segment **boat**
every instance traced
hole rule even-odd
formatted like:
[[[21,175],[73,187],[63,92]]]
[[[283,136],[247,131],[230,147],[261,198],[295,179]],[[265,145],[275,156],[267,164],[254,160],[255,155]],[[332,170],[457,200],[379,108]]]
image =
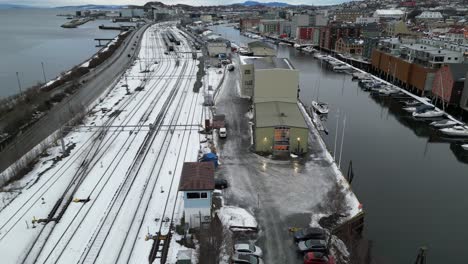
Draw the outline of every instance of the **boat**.
[[[468,151],[468,144],[464,144],[460,146],[463,148],[463,149]]]
[[[420,105],[408,107],[404,107],[403,110],[410,112],[423,112],[429,110],[433,110],[435,107],[431,105],[422,104]]]
[[[436,109],[433,106],[433,109],[429,109],[421,111],[416,111],[412,113],[412,116],[416,118],[430,118],[441,117],[446,114],[443,111]]]
[[[314,53],[314,58],[321,60],[323,60],[329,57],[327,56],[329,55],[325,55],[320,53],[316,53],[315,55]]]
[[[443,128],[439,130],[442,133],[448,136],[463,137],[468,137],[468,127],[459,125],[457,126],[455,126],[447,128]]]
[[[311,46],[307,46],[303,48],[302,47],[302,51],[309,53],[313,53],[313,52],[318,51]]]
[[[430,125],[436,128],[445,128],[454,126],[458,123],[454,121],[449,119],[442,119],[444,120],[435,121],[430,123]]]
[[[333,71],[338,72],[342,72],[347,70],[351,70],[352,68],[353,67],[343,64],[340,64],[333,66]]]
[[[315,101],[313,100],[311,105],[316,112],[320,114],[328,114],[329,110],[328,104],[324,103],[325,102],[321,102]]]
[[[352,80],[362,80],[371,79],[371,76],[368,74],[366,73],[356,72],[352,74]]]
[[[394,87],[388,86],[386,86],[378,90],[379,95],[384,96],[389,96],[400,93],[400,90]]]
[[[416,100],[411,100],[409,101],[404,101],[403,104],[407,107],[414,107],[418,106],[422,104],[420,101]]]

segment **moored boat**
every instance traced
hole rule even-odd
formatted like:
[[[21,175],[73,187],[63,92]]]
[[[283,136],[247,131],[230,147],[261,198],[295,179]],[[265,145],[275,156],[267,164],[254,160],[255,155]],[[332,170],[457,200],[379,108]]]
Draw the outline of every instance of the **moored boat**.
[[[430,123],[430,125],[436,128],[445,128],[454,126],[458,123],[454,121],[449,119],[442,119],[444,120],[435,121]]]
[[[459,126],[455,126],[447,128],[443,128],[439,130],[442,133],[448,136],[461,137],[468,137],[468,127],[457,125]]]
[[[468,151],[468,144],[464,144],[460,146],[463,148],[463,149]]]
[[[313,109],[318,113],[321,114],[326,114],[330,111],[329,110],[328,104],[327,104],[323,102],[318,102],[313,100],[311,104]]]

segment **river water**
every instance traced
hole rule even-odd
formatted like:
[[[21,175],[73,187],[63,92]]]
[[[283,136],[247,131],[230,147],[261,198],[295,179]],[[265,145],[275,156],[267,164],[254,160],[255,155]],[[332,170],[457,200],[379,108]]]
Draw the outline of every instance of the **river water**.
[[[20,79],[21,86],[25,88],[44,80],[41,64],[43,61],[47,80],[52,79],[60,73],[69,69],[90,57],[98,50],[94,38],[113,38],[120,32],[113,30],[99,30],[98,26],[102,24],[113,24],[107,20],[98,20],[92,21],[73,29],[63,29],[59,26],[68,21],[65,17],[56,15],[65,13],[73,14],[75,10],[53,9],[9,9],[0,11],[0,35],[2,39],[0,43],[0,98],[18,93],[19,89],[16,75],[18,71]]]
[[[330,112],[325,123],[330,133],[324,139],[330,151],[334,150],[336,125],[338,120],[338,144],[342,139],[342,131],[345,115],[346,119],[342,157],[342,170],[346,173],[350,159],[353,163],[355,177],[352,183],[353,189],[363,205],[366,213],[365,236],[373,242],[372,253],[379,263],[411,263],[415,260],[419,246],[428,246],[427,263],[443,263],[462,264],[467,263],[468,253],[465,248],[468,244],[468,230],[464,228],[468,222],[468,200],[465,196],[468,192],[468,152],[464,152],[456,143],[449,143],[442,138],[424,122],[414,120],[410,115],[401,110],[401,106],[395,99],[374,97],[358,88],[357,82],[353,82],[350,75],[335,73],[326,69],[311,55],[300,52],[291,47],[279,45],[278,50],[278,57],[287,57],[300,72],[300,99],[307,104],[316,97],[330,105]],[[241,36],[238,31],[230,27],[216,26],[211,29],[238,44],[245,44],[253,40]]]

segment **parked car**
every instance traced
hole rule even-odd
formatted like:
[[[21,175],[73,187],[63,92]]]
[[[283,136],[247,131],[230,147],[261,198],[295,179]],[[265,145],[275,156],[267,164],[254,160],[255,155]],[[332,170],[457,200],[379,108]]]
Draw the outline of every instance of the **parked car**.
[[[324,229],[314,227],[310,227],[308,228],[304,228],[295,232],[294,235],[294,239],[296,242],[305,240],[314,239],[326,239],[326,233]]]
[[[227,180],[223,179],[215,179],[215,189],[223,189],[228,188],[228,184]]]
[[[303,253],[310,252],[314,252],[327,253],[328,251],[327,245],[325,240],[315,239],[308,239],[310,240],[301,241],[297,244],[298,248],[298,251]]]
[[[221,138],[225,138],[227,137],[227,133],[226,128],[223,127],[219,129],[219,137]]]
[[[263,254],[262,249],[255,245],[251,243],[240,243],[234,245],[234,251],[237,253],[254,255],[258,257],[262,257]],[[216,186],[216,182],[215,180],[215,184]]]
[[[304,255],[304,264],[335,264],[335,260],[333,256],[329,255],[328,257],[326,254],[318,252],[309,252]]]
[[[262,264],[264,263],[262,259],[254,255],[244,254],[239,253],[235,253],[232,257],[232,259],[231,263],[248,264]]]

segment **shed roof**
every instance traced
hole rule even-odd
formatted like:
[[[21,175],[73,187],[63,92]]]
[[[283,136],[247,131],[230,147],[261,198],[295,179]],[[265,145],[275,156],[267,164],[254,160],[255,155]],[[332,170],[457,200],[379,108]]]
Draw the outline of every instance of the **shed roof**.
[[[214,178],[214,170],[215,170],[213,162],[185,162],[183,166],[181,174],[181,178],[179,186],[179,191],[198,190],[213,190],[215,185]]]
[[[256,127],[266,127],[283,126],[303,128],[308,128],[304,118],[298,107],[297,103],[279,102],[266,102],[262,103],[255,103],[255,121]]]

